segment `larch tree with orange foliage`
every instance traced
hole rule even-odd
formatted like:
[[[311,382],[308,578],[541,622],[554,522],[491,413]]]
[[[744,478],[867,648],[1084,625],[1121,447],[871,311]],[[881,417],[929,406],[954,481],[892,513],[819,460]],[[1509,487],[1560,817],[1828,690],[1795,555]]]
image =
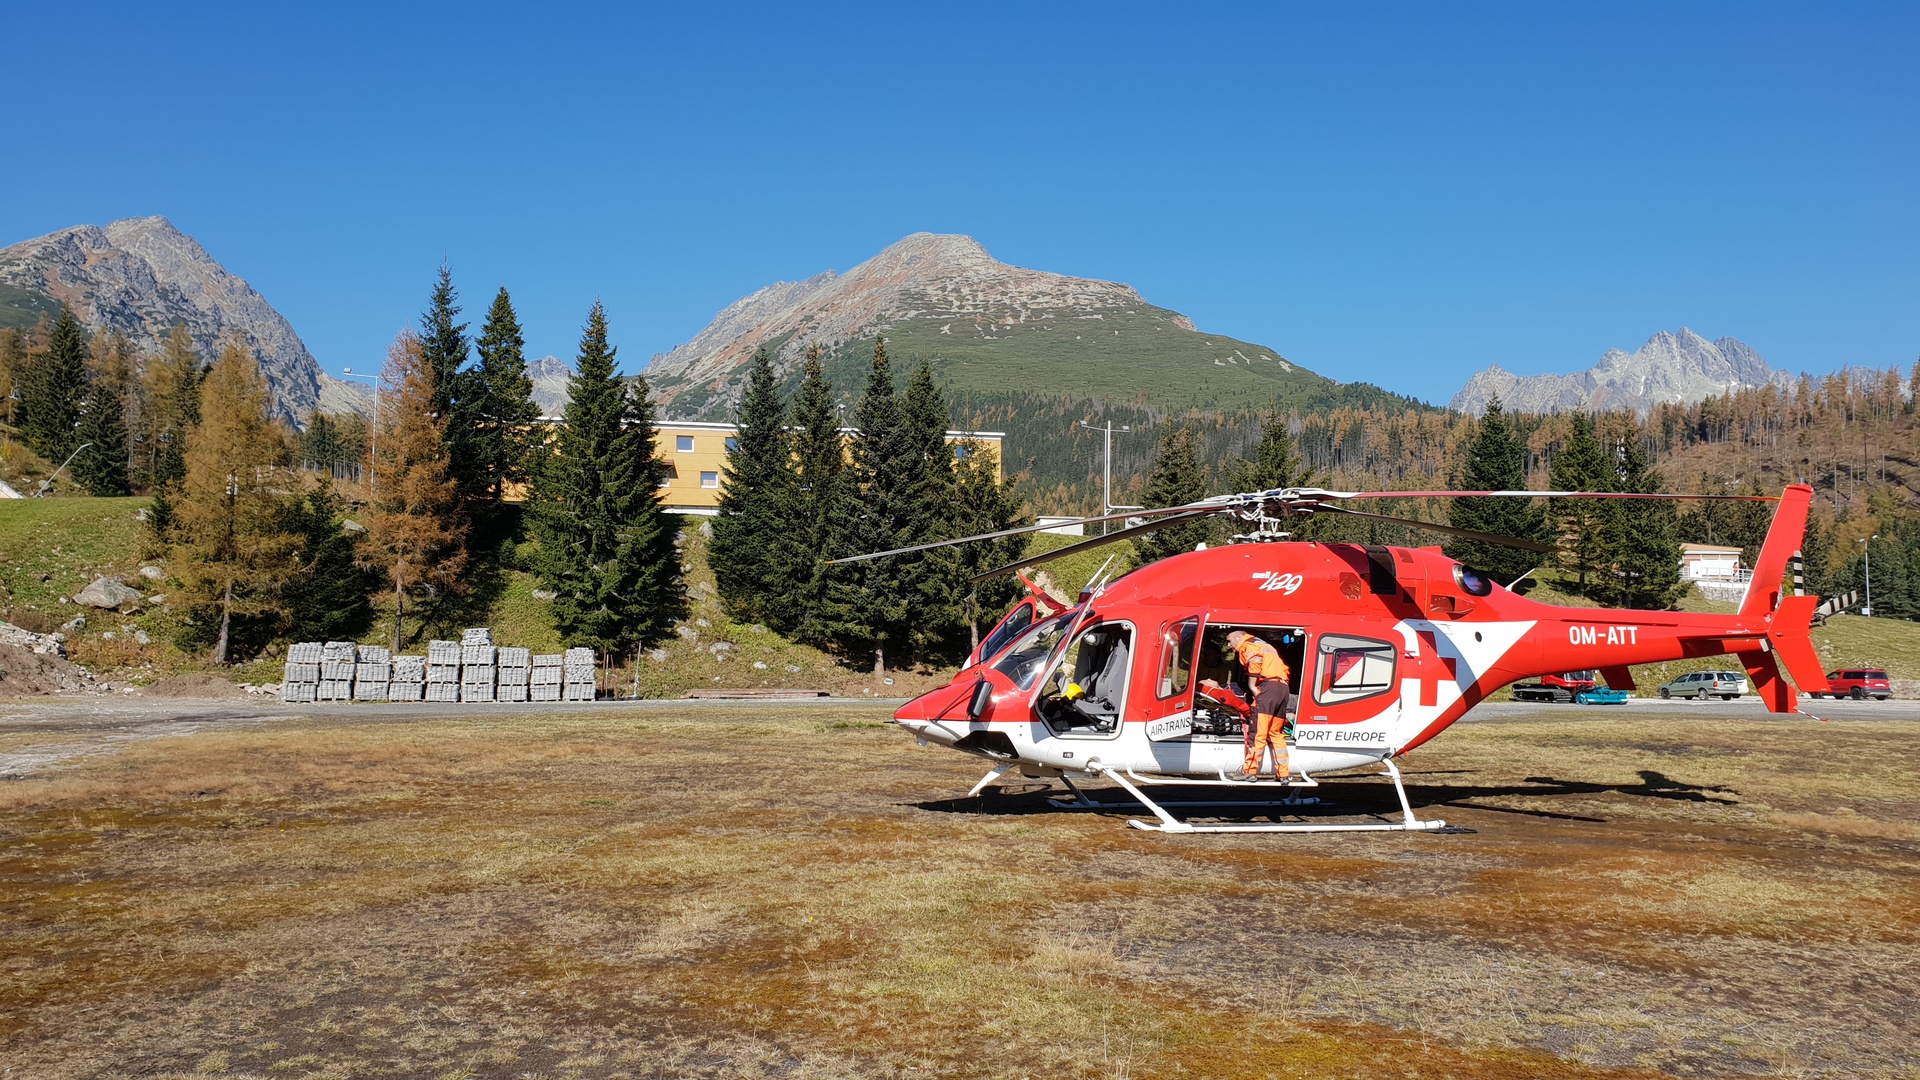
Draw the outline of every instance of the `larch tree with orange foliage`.
[[[211,660],[221,664],[229,663],[237,626],[276,624],[284,612],[281,589],[297,569],[297,538],[282,528],[280,512],[294,480],[286,466],[287,432],[269,415],[269,390],[254,355],[237,340],[226,345],[201,386],[198,421],[185,433],[184,473],[167,529],[170,570],[182,583],[192,618],[202,631],[217,620]]]
[[[444,436],[445,420],[435,415],[435,377],[416,335],[404,331],[390,349],[382,381],[392,389],[382,398],[376,420],[369,513],[364,522],[367,531],[358,548],[361,562],[384,577],[395,603],[392,649],[401,650],[408,597],[456,590],[467,559],[466,534],[456,482],[449,474],[449,459]]]

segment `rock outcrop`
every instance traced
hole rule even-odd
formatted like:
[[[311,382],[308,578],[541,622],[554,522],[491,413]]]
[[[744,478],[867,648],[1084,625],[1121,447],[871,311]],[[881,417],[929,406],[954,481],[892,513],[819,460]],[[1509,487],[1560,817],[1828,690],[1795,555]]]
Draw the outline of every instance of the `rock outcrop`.
[[[201,355],[211,360],[230,337],[237,335],[258,357],[277,411],[290,419],[303,419],[330,390],[342,405],[364,393],[324,374],[289,322],[244,280],[226,270],[191,237],[179,231],[166,218],[157,216],[114,221],[105,226],[76,226],[0,249],[0,288],[7,288],[15,312],[56,311],[61,304],[70,306],[91,332],[118,331],[145,349],[156,349],[175,324],[186,327]]]
[[[1773,384],[1791,386],[1792,376],[1772,369],[1753,348],[1728,336],[1711,342],[1685,327],[1675,333],[1657,332],[1634,354],[1609,349],[1592,369],[1568,374],[1515,375],[1495,365],[1475,374],[1449,404],[1452,408],[1478,414],[1496,394],[1507,410],[1542,413],[1571,410],[1633,409],[1643,414],[1659,403],[1692,403],[1733,390]]]

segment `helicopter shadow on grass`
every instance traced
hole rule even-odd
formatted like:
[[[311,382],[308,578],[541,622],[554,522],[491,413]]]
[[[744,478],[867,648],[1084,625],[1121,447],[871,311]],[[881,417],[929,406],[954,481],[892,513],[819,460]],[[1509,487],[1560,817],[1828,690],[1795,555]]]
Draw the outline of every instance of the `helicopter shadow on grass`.
[[[1443,807],[1604,824],[1607,818],[1534,807],[1494,806],[1475,801],[1492,798],[1547,799],[1612,795],[1727,806],[1738,805],[1737,791],[1727,787],[1690,784],[1651,770],[1639,771],[1640,783],[1608,784],[1541,776],[1527,777],[1520,784],[1470,785],[1420,783],[1422,777],[1458,774],[1466,769],[1407,775],[1406,792],[1415,810]],[[1275,806],[1208,807],[1207,818],[1259,818],[1278,812],[1294,815],[1303,809],[1314,815],[1398,817],[1400,810],[1391,785],[1360,777],[1331,777],[1315,790],[1291,789],[1292,793],[1318,796],[1323,802],[1310,809]],[[1063,788],[1040,780],[989,786],[979,797],[922,801],[911,805],[931,812],[1003,816],[1015,816],[1059,812]],[[1213,799],[1254,799],[1277,789],[1239,790],[1223,796],[1217,787],[1170,785],[1155,790],[1168,804]],[[1101,808],[1124,814],[1138,813],[1141,807],[1116,790],[1101,788],[1086,792]],[[1096,807],[1072,807],[1091,812]]]

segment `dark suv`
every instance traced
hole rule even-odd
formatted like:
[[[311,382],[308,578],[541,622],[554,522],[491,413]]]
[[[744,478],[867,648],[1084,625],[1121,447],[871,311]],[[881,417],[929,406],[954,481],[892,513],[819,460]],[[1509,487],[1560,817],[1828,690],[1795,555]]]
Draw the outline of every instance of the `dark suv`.
[[[1878,669],[1844,669],[1826,673],[1833,697],[1847,696],[1857,700],[1868,699],[1885,700],[1891,698],[1891,688],[1886,671]],[[1828,695],[1813,692],[1812,697],[1823,697]]]

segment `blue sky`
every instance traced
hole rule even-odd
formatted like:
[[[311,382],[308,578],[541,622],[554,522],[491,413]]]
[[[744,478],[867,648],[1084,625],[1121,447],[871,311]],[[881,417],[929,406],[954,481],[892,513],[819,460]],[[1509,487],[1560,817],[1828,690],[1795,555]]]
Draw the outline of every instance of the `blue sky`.
[[[1443,401],[1476,369],[1495,362],[1521,373],[1576,369],[1665,328],[1739,337],[1790,370],[1913,363],[1920,345],[1920,101],[1911,57],[1920,50],[1920,6],[1717,4],[972,5],[368,6],[370,7],[36,5],[9,13],[12,150],[0,175],[0,243],[125,216],[165,214],[283,311],[327,369],[375,364],[396,331],[415,320],[444,257],[476,323],[497,286],[510,288],[526,324],[530,354],[571,355],[588,305],[602,297],[627,369],[692,336],[723,306],[763,284],[851,266],[903,235],[923,230],[972,234],[1004,262],[1125,282],[1208,330],[1262,343],[1317,371]]]

